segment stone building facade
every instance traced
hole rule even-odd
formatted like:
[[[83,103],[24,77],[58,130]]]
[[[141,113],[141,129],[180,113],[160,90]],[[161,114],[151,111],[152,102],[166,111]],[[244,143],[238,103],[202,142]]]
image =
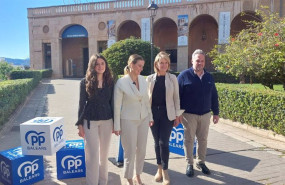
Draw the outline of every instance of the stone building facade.
[[[151,0],[118,0],[104,2],[33,8],[28,8],[30,53],[31,69],[38,69],[53,68],[53,78],[74,77],[83,77],[87,68],[89,56],[95,53],[101,52],[113,43],[120,40],[133,36],[148,41],[150,40],[151,26],[149,15],[147,8]],[[283,16],[285,6],[282,0],[154,0],[159,8],[154,19],[153,27],[154,45],[171,54],[171,69],[175,71],[181,71],[187,68],[191,65],[191,56],[194,50],[198,48],[208,52],[217,44],[226,44],[230,34],[234,35],[247,26],[242,20],[260,19],[254,12],[262,5],[268,6],[271,11],[276,12]],[[214,69],[209,58],[207,58],[206,67],[210,71]],[[246,13],[244,17],[242,13]]]

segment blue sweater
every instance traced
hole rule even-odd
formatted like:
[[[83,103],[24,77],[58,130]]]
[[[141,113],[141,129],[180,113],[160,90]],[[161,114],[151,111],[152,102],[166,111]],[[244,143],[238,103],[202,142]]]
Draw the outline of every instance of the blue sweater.
[[[211,74],[205,71],[201,81],[194,71],[192,67],[188,69],[181,72],[178,77],[179,88],[180,100],[181,109],[184,109],[186,113],[201,115],[208,113],[212,110],[214,115],[219,115],[219,109],[218,96],[214,80]]]

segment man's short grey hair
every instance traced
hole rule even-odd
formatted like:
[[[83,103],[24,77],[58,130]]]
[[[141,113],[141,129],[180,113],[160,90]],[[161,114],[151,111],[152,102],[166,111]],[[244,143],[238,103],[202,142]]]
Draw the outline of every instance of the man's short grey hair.
[[[205,52],[204,54],[203,50],[199,49],[197,49],[193,52],[192,56],[192,60],[194,58],[196,54],[201,54],[205,56]]]

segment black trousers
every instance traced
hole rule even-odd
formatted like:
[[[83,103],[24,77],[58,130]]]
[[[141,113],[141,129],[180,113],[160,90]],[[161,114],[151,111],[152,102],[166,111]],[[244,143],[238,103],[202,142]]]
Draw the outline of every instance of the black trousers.
[[[167,116],[167,112],[166,107],[152,107],[153,118],[154,120],[154,124],[151,128],[152,133],[154,140],[156,157],[158,165],[162,165],[162,169],[167,170],[168,168],[169,154],[169,138],[173,127],[174,121],[170,121]]]

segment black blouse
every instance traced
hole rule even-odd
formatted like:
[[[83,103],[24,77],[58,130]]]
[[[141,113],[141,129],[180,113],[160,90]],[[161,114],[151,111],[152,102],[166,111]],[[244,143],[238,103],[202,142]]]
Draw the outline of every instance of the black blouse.
[[[165,80],[165,76],[157,76],[156,79],[154,86],[152,97],[152,106],[166,106],[166,95]]]
[[[80,119],[81,117],[89,121],[93,121],[106,120],[113,119],[113,95],[114,85],[110,86],[106,85],[108,84],[103,84],[103,87],[97,89],[94,96],[90,99],[86,90],[85,78],[81,80],[80,87],[80,94],[79,105],[78,118]],[[83,124],[83,121],[82,121],[77,124]]]

